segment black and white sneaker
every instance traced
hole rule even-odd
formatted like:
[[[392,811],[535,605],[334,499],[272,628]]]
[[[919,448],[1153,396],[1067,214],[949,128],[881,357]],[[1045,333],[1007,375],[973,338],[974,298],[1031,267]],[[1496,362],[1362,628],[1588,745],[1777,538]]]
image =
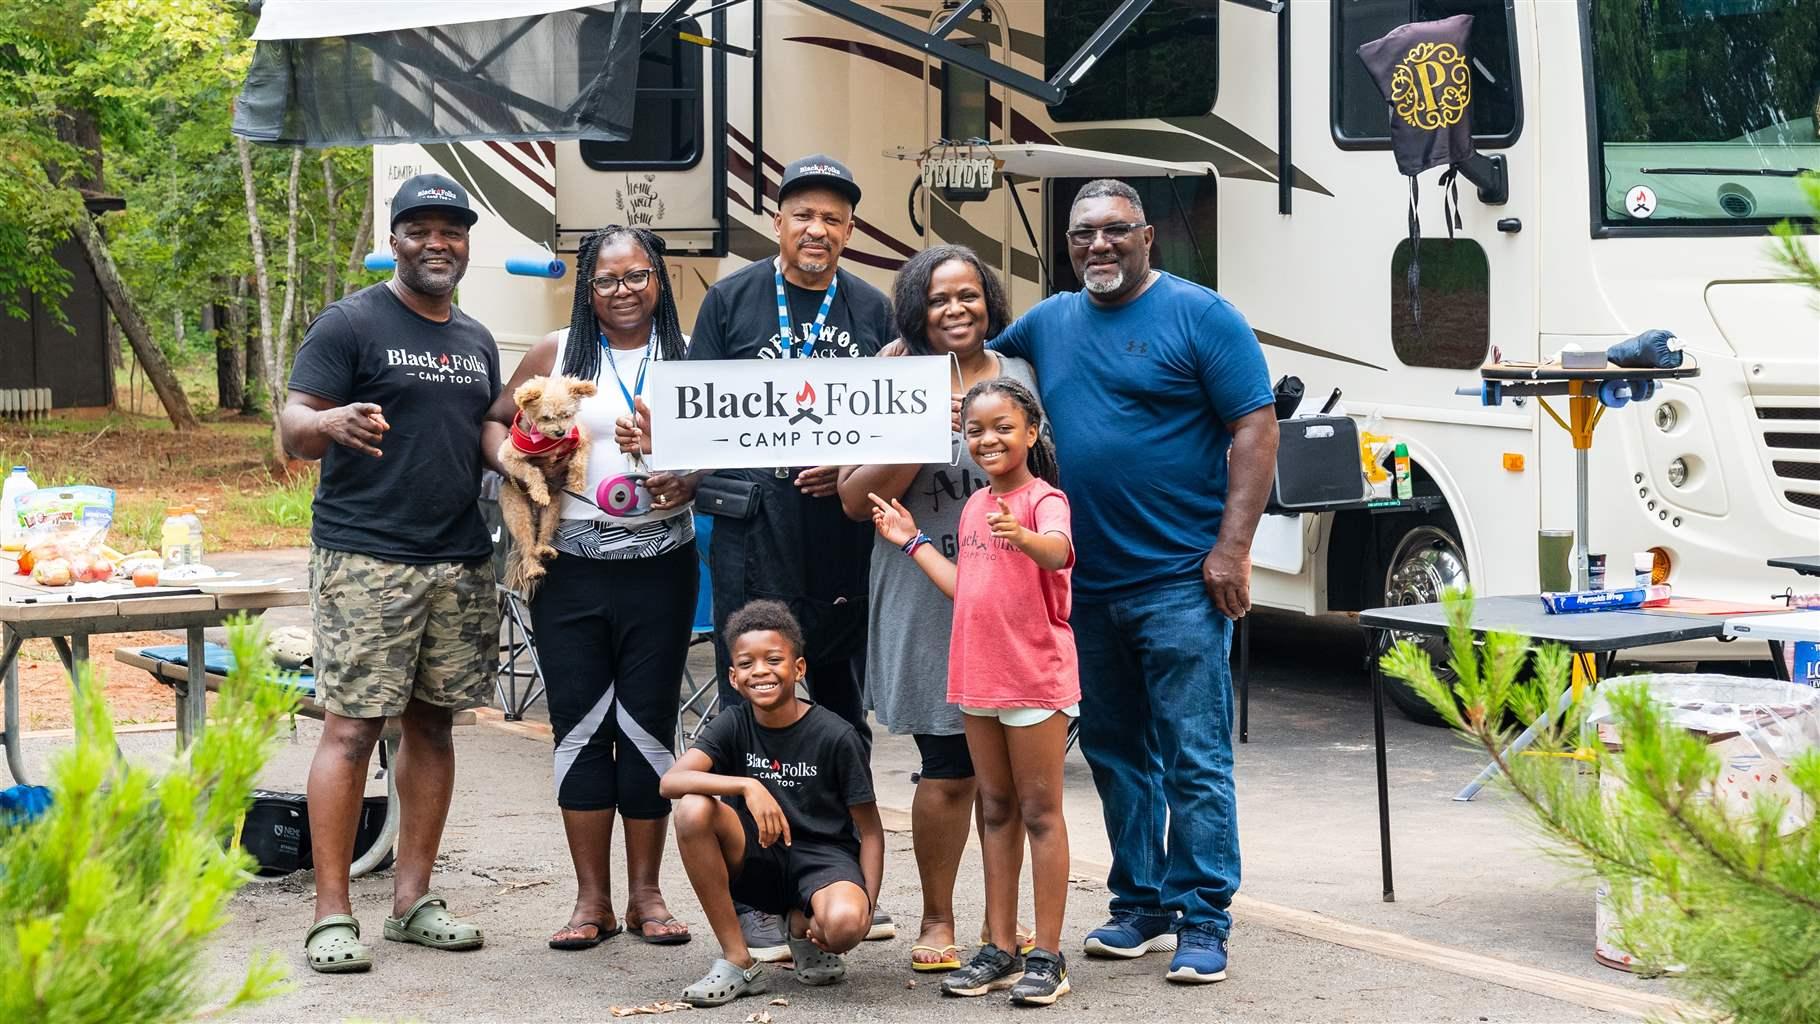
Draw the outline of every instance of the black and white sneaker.
[[[1070,991],[1065,960],[1059,951],[1053,952],[1037,948],[1025,957],[1025,974],[1012,986],[1009,998],[1012,1004],[1027,1006],[1048,1006]]]
[[[775,963],[790,960],[791,954],[780,916],[751,908],[740,907],[739,919],[741,931],[750,955],[758,962]]]
[[[942,980],[942,990],[945,995],[965,997],[982,996],[991,991],[1007,989],[1015,985],[1025,969],[1025,959],[1006,952],[988,942],[977,950],[968,963]]]
[[[894,939],[897,934],[894,922],[890,915],[880,909],[874,909],[870,927],[863,941],[878,941]]]

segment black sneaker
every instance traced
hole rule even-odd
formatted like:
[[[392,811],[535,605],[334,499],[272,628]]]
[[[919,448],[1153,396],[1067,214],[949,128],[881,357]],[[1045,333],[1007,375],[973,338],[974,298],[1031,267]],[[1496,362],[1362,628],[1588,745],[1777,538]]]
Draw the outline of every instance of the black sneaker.
[[[942,982],[942,990],[945,995],[968,997],[982,996],[991,991],[1007,989],[1016,984],[1025,967],[1024,957],[1013,956],[988,942],[980,948],[966,965],[948,975]]]
[[[1016,1005],[1035,1006],[1051,1005],[1070,991],[1065,960],[1061,953],[1037,948],[1025,957],[1025,974],[1011,987],[1010,1002]]]

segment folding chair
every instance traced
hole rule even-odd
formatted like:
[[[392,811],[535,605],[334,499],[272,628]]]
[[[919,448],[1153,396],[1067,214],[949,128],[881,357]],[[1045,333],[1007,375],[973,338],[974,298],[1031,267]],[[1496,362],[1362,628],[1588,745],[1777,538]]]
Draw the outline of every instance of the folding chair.
[[[718,680],[712,671],[704,681],[697,681],[685,661],[675,743],[678,754],[682,753],[716,712],[718,704]],[[700,644],[712,644],[714,637],[711,585],[708,558],[709,543],[713,527],[713,517],[697,514],[694,518],[699,577],[698,597],[689,645],[691,651]],[[693,728],[688,722],[693,714]]]
[[[522,719],[526,711],[545,693],[545,682],[536,648],[528,605],[524,597],[504,584],[513,546],[512,538],[505,528],[497,497],[503,478],[489,470],[483,476],[479,506],[493,545],[492,560],[504,634],[500,643],[495,679],[496,696],[505,718],[513,721]]]

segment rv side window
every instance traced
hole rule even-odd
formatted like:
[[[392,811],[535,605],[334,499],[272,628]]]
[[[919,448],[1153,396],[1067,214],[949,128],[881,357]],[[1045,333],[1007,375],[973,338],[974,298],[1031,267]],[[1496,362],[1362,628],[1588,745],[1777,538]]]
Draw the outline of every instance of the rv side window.
[[[1522,127],[1513,11],[1510,0],[1334,0],[1332,29],[1331,126],[1334,139],[1344,149],[1388,148],[1389,109],[1357,54],[1357,48],[1408,22],[1437,20],[1459,14],[1471,14],[1474,18],[1468,45],[1472,73],[1471,108],[1475,142],[1489,149],[1514,143]]]
[[[1408,302],[1407,273],[1411,248],[1407,237],[1394,248],[1390,271],[1390,304],[1393,351],[1404,365],[1458,369],[1475,369],[1483,364],[1489,349],[1489,275],[1486,254],[1478,242],[1470,239],[1422,238],[1419,270],[1420,330]]]
[[[1217,179],[1213,175],[1192,177],[1123,179],[1138,192],[1146,222],[1156,228],[1150,256],[1151,266],[1213,289],[1216,281]],[[1049,262],[1052,291],[1078,291],[1082,286],[1073,269],[1065,233],[1074,196],[1090,178],[1054,178],[1046,180],[1046,226],[1043,257]]]
[[[597,170],[654,169],[687,169],[698,163],[703,152],[702,137],[703,47],[681,41],[676,32],[702,33],[696,19],[684,19],[670,34],[647,49],[640,60],[631,139],[623,142],[581,141],[579,148],[584,163]],[[604,45],[604,41],[592,40],[585,29],[578,40],[578,46]],[[655,14],[644,15],[646,24],[655,19]]]
[[[1202,116],[1213,110],[1218,80],[1218,5],[1190,0],[1157,0],[1069,90],[1063,103],[1048,108],[1052,120],[1066,122]],[[1121,0],[1051,0],[1045,5],[1043,50],[1046,78],[1054,75],[1120,5]]]

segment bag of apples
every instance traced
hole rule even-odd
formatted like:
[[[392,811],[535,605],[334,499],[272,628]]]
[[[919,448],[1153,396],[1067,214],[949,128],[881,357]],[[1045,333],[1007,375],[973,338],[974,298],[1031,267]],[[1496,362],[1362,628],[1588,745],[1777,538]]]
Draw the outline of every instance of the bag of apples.
[[[113,517],[115,494],[111,489],[91,486],[42,488],[19,497],[16,507],[25,531],[25,551],[20,560],[19,573],[29,573],[35,582],[47,586],[66,586],[76,583],[108,581],[115,573],[114,561],[107,557],[105,543]]]

